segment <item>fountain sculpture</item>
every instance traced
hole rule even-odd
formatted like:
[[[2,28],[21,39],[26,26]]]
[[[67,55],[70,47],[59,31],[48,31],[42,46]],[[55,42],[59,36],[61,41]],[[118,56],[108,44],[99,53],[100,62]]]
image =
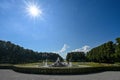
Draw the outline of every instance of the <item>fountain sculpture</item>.
[[[48,65],[47,63],[47,59],[45,63],[42,63],[45,65],[42,67],[72,67],[72,62],[67,62],[69,63],[63,62],[61,62],[59,58],[59,56],[56,61],[57,62],[52,63],[54,64]]]

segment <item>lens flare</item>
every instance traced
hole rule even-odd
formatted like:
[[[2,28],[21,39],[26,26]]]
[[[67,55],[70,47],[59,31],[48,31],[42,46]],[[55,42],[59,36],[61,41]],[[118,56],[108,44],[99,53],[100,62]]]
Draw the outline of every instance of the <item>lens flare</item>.
[[[33,2],[26,2],[26,11],[29,16],[33,18],[36,18],[41,16],[42,15],[42,11],[40,7],[39,7],[37,3]]]

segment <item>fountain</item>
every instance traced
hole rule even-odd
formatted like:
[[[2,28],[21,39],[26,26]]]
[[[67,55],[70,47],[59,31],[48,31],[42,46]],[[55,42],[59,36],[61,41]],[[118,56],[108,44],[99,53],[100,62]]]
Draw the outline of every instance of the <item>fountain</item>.
[[[69,65],[67,66],[72,67],[72,62],[69,62]]]
[[[47,58],[45,63],[43,60],[43,67],[72,67],[72,62],[67,62],[69,63],[65,62],[61,62],[59,58],[59,56],[56,61],[57,62],[52,63],[54,64],[48,65],[47,62]]]
[[[47,58],[45,63],[43,60],[43,67],[49,67],[47,63]]]
[[[71,67],[72,65],[72,63],[69,64],[65,62],[61,62],[59,58],[59,56],[56,61],[56,62],[49,66],[52,67]]]
[[[59,56],[56,61],[56,62],[49,66],[52,67],[65,67],[66,65],[64,63],[60,62]]]

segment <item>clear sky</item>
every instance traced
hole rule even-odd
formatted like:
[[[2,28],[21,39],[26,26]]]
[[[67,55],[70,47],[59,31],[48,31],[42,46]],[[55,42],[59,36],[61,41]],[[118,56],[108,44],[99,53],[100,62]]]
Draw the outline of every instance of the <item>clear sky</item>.
[[[120,0],[33,0],[0,0],[0,39],[2,40],[11,41],[11,42],[32,50],[42,52],[58,52],[61,56],[65,57],[66,53],[72,51],[86,51],[91,48],[95,47],[106,42],[110,40],[114,41],[116,37],[120,37]],[[33,18],[27,10],[28,6],[27,4],[32,4],[33,2],[35,3],[41,12],[41,14],[40,15]]]

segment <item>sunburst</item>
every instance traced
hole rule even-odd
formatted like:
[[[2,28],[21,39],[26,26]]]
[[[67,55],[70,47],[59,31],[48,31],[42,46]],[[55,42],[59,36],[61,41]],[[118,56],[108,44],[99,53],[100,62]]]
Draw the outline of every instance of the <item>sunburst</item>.
[[[26,8],[27,16],[28,14],[31,18],[35,18],[43,16],[42,15],[42,10],[38,4],[34,2],[26,2]]]

